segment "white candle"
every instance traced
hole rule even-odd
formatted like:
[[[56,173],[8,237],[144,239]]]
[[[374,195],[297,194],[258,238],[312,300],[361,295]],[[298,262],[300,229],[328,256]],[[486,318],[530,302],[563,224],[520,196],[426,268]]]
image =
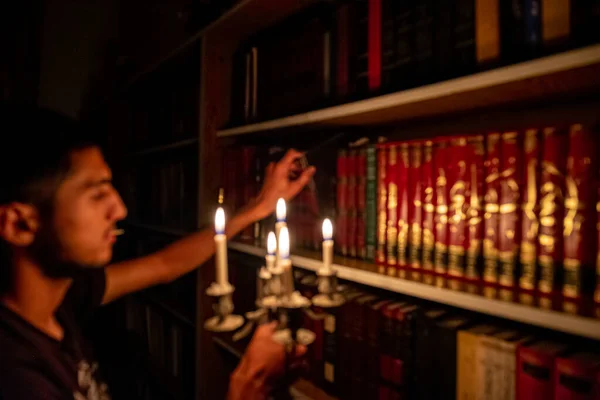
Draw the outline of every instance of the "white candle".
[[[224,211],[220,206],[215,213],[215,235],[214,237],[216,249],[215,253],[216,273],[216,282],[220,285],[228,285],[227,254],[227,242],[225,233],[225,216]]]
[[[280,198],[277,203],[276,208],[276,216],[277,220],[275,226],[275,230],[277,249],[279,246],[280,233],[282,228],[287,226],[286,221],[286,204],[284,199]],[[279,265],[279,251],[276,251],[276,265]]]
[[[267,242],[267,247],[266,264],[267,270],[270,271],[275,267],[277,244],[275,233],[271,231],[268,235]]]
[[[334,242],[332,238],[333,230],[332,224],[329,219],[325,219],[322,226],[323,240],[322,246],[323,250],[323,263],[325,271],[331,271],[332,267],[333,252],[333,248]]]
[[[294,286],[292,266],[290,258],[289,259],[290,253],[289,249],[290,247],[289,233],[287,227],[282,227],[280,233],[278,243],[279,247],[278,251],[279,259],[279,265],[282,269],[282,279],[284,287],[283,293],[288,296],[292,294],[294,290]]]

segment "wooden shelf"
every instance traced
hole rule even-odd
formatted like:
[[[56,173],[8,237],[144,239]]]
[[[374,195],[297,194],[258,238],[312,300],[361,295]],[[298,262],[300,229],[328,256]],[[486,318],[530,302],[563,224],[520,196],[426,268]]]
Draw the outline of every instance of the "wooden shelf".
[[[572,314],[496,299],[488,298],[483,296],[435,286],[420,282],[390,277],[374,272],[375,268],[373,264],[359,261],[343,259],[344,266],[338,263],[334,264],[340,278],[346,280],[443,304],[524,323],[567,333],[600,340],[600,319]],[[303,252],[303,255],[292,255],[291,259],[294,266],[315,272],[322,264],[319,258],[319,253],[313,252]],[[266,252],[263,248],[236,242],[229,242],[229,249],[259,257],[264,257]]]
[[[517,64],[425,86],[359,101],[273,120],[220,130],[216,133],[218,137],[229,137],[285,128],[313,125],[337,125],[352,126],[381,124],[446,114],[532,100],[542,100],[560,96],[588,92],[600,88],[600,44],[586,47]]]
[[[156,146],[151,147],[144,149],[132,152],[131,155],[134,156],[139,156],[157,153],[169,150],[177,149],[183,147],[199,143],[198,142],[198,138],[190,138],[167,144]]]
[[[337,400],[337,398],[330,395],[310,382],[304,379],[298,379],[292,386],[290,389],[290,393],[294,400]],[[232,355],[237,358],[241,358],[242,356],[243,350],[236,348],[236,346],[229,343],[224,339],[215,336],[212,341],[218,346]]]

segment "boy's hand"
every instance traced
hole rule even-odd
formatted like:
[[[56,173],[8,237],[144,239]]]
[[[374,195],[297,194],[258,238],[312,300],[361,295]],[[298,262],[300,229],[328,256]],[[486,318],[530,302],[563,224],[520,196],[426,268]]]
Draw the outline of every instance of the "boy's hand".
[[[283,345],[273,340],[273,333],[275,332],[276,322],[258,327],[241,361],[231,377],[228,400],[245,399],[266,399],[273,385],[285,375],[287,362],[288,366],[293,365],[306,353],[306,347],[297,345],[294,357],[291,361]]]
[[[296,196],[309,182],[316,171],[315,167],[309,167],[302,171],[298,171],[298,167],[296,161],[304,154],[291,148],[280,161],[276,163],[270,163],[266,168],[263,186],[260,192],[250,207],[254,220],[262,219],[274,212],[278,199],[283,198],[287,201]],[[299,172],[299,176],[295,179],[291,178]]]

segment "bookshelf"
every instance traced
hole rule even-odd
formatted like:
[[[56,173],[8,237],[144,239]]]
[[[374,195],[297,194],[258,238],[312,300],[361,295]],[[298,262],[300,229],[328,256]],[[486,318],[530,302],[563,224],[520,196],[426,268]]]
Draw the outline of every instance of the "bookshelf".
[[[354,259],[344,259],[336,256],[334,267],[341,279],[434,302],[511,320],[593,339],[600,340],[600,319],[590,317],[574,315],[564,312],[543,309],[496,299],[490,299],[479,295],[462,292],[446,288],[439,288],[433,285],[397,278],[393,278],[374,272],[375,268],[374,264]],[[301,255],[293,253],[290,257],[294,266],[307,270],[315,272],[322,264],[319,253],[315,252],[303,251]],[[229,249],[256,257],[263,257],[267,254],[265,249],[251,245],[238,242],[229,242]]]
[[[425,86],[345,104],[277,119],[218,130],[217,136],[223,138],[255,134],[260,132],[313,125],[330,126],[363,126],[390,123],[486,108],[536,99],[550,98],[592,91],[600,86],[600,45],[593,45],[585,48],[573,50],[525,62]]]

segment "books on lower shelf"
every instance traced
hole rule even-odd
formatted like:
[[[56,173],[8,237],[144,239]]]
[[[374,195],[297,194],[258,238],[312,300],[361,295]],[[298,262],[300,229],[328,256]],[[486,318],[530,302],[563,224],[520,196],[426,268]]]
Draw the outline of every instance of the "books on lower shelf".
[[[448,278],[451,288],[466,289],[491,297],[531,304],[539,296],[541,307],[551,308],[552,298],[560,295],[566,300],[565,311],[578,312],[582,304],[591,301],[596,289],[596,301],[600,302],[599,231],[597,227],[600,179],[599,165],[594,156],[600,144],[592,127],[574,124],[564,127],[549,127],[399,142],[392,141],[323,150],[320,156],[310,160],[318,163],[320,180],[313,182],[289,203],[288,223],[294,239],[293,248],[318,250],[320,245],[320,223],[324,217],[334,218],[336,251],[339,255],[374,261],[380,273],[399,278],[413,278],[425,272]],[[226,203],[232,199],[239,206],[247,202],[259,185],[248,191],[244,186],[256,184],[252,177],[262,175],[258,168],[250,172],[239,163],[245,158],[228,156],[225,172],[239,181],[227,182]],[[244,239],[254,239],[259,247],[264,244],[265,229],[256,229],[256,236],[249,232]],[[257,163],[243,162],[249,165],[266,164],[265,149],[253,148]],[[248,147],[230,151],[247,152]],[[262,226],[271,226],[267,219]]]

